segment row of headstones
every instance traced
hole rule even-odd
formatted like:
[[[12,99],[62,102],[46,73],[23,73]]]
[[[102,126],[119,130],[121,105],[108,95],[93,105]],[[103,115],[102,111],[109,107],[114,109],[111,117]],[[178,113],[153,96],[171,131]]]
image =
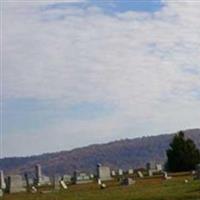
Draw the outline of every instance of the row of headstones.
[[[144,175],[142,171],[138,170],[129,169],[128,171],[124,171],[121,169],[118,170],[118,172],[117,174],[114,170],[110,171],[110,168],[106,166],[103,166],[100,164],[97,165],[97,170],[98,184],[101,185],[101,188],[105,188],[105,184],[102,184],[102,181],[107,181],[111,180],[115,177],[118,177],[118,179],[122,185],[131,185],[135,183],[136,182],[135,177],[136,179],[136,176],[140,178],[144,178]],[[147,167],[146,172],[147,170],[148,174],[151,169],[151,177],[153,174],[152,172],[156,172],[162,174],[164,179],[168,180],[172,178],[168,176],[167,172],[164,172],[162,169],[162,165],[159,164],[153,165],[149,163],[147,163]]]
[[[94,179],[99,179],[103,181],[113,180],[112,179],[112,177],[119,176],[123,176],[124,174],[128,174],[130,175],[134,173],[134,170],[132,169],[130,169],[127,171],[126,172],[121,169],[119,169],[117,173],[116,171],[110,169],[110,168],[106,166],[101,166],[103,165],[99,164],[97,166],[97,173],[96,175],[92,174],[88,175],[87,173],[81,172],[77,172],[79,171],[74,172],[74,176],[71,178],[73,183],[78,184],[84,183],[88,183],[94,181]]]
[[[33,185],[27,184],[27,179],[25,183],[21,175],[9,175],[1,184],[1,197],[3,194],[3,192],[12,193],[24,192],[28,191],[37,192],[37,188]],[[55,190],[57,189],[61,189],[60,188],[61,185],[63,189],[67,189],[67,187],[65,183],[60,178],[55,176],[53,179],[53,184],[50,185],[53,185]]]
[[[4,179],[3,171],[0,171],[0,196],[4,195],[3,194],[3,190],[5,192],[12,193],[28,191],[37,192],[37,190],[35,186],[46,185],[53,185],[55,190],[60,189],[61,186],[63,189],[67,189],[66,181],[67,183],[71,182],[72,178],[70,175],[65,175],[61,178],[60,176],[55,176],[53,177],[53,181],[50,181],[50,178],[43,175],[42,176],[41,166],[37,164],[35,168],[36,172],[36,177],[34,181],[29,177],[27,173],[25,173],[25,181],[23,181],[23,179],[21,175],[11,175]],[[98,183],[99,181],[102,185],[102,181],[105,181],[112,180],[112,174],[110,168],[106,166],[98,165],[97,166],[97,173]],[[74,175],[74,183],[79,184],[92,182],[92,178],[95,176],[91,174],[89,177],[86,173],[81,173],[75,172]],[[122,182],[126,184],[131,184],[135,182],[129,177],[130,178],[126,178],[122,179]],[[200,179],[200,163],[196,168],[196,179]],[[144,176],[142,172],[138,171],[136,172],[139,178],[143,178]],[[172,178],[168,176],[166,172],[163,172],[163,174],[165,179],[169,179]],[[119,170],[118,173],[119,175],[123,175],[123,170]],[[131,170],[130,169],[129,174],[133,174],[134,172],[135,171]],[[150,167],[147,168],[150,170]]]
[[[102,180],[105,181],[110,180],[114,177],[117,177],[121,179],[125,177],[129,176],[129,178],[136,177],[142,178],[144,177],[144,173],[143,175],[142,171],[130,169],[128,171],[124,171],[121,169],[120,168],[117,172],[113,170],[111,171],[109,167],[105,166],[103,166],[100,164],[98,164],[97,167],[97,178]],[[149,176],[152,176],[154,172],[159,172],[163,174],[162,167],[162,165],[158,164],[155,165],[155,168],[152,164],[148,163],[147,162],[147,167],[146,171],[148,172]],[[167,176],[166,173],[165,176]]]
[[[109,179],[111,178],[110,175],[113,177],[118,176],[128,175],[132,175],[134,174],[134,170],[132,169],[127,170],[129,171],[124,171],[121,169],[120,168],[117,172],[113,170],[111,172],[109,167],[103,166],[100,164],[98,164],[97,167],[97,174],[100,179],[102,177],[104,179]],[[153,163],[147,163],[146,168],[147,171],[149,176],[153,176],[153,173],[163,172],[162,167],[162,165],[160,164],[156,164],[152,162]],[[142,172],[139,171],[139,174],[138,172],[136,173],[140,176],[138,177],[143,177]]]
[[[53,183],[54,181],[53,186],[54,184],[56,189],[61,184],[64,189],[68,188],[67,187],[65,183],[70,183],[73,179],[73,183],[77,184],[86,183],[92,182],[92,180],[94,177],[93,173],[92,175],[91,173],[89,177],[86,173],[81,173],[75,172],[73,178],[69,175],[64,175],[62,179],[58,176],[54,176]],[[35,186],[48,185],[52,185],[49,177],[42,175],[42,172],[41,165],[36,165],[35,168],[35,177],[34,179],[30,177],[28,173],[25,173],[25,179],[26,187],[30,192],[30,187],[33,192],[37,192]],[[4,182],[3,173],[1,170],[2,189],[10,193],[21,192],[26,190],[24,187],[24,182],[21,175],[14,175],[10,176],[6,179],[6,183]],[[111,180],[113,175],[114,176],[118,175],[123,177],[124,173],[125,173],[130,175],[134,173],[134,169],[129,169],[128,172],[125,172],[121,169],[118,170],[118,174],[114,170],[110,171],[110,168],[105,166],[97,165],[97,178],[103,181]],[[136,172],[140,178],[143,178],[143,175],[141,171]]]
[[[156,173],[163,173],[164,172],[163,169],[162,164],[160,164],[153,162],[148,162],[146,165],[146,169],[147,171],[149,176],[153,176],[155,172]]]
[[[119,171],[117,172],[113,170],[111,171],[109,167],[105,166],[103,166],[100,164],[98,164],[97,167],[97,179],[103,181],[107,181],[112,180],[113,177],[117,176],[123,178],[124,178],[124,174],[126,178],[127,176],[125,175],[132,175],[128,178],[135,177],[133,174],[139,177],[139,178],[143,178],[144,176],[143,172],[138,170],[134,171],[133,169],[129,169],[128,171],[124,171],[121,169],[117,170]],[[156,173],[159,174],[163,176],[163,178],[167,180],[173,178],[167,175],[169,174],[165,171],[163,171],[162,165],[151,162],[146,164],[146,171],[147,171],[149,176],[153,176],[155,172]],[[75,177],[77,177],[76,180],[78,180],[74,183],[78,183],[91,182],[91,179],[84,173],[77,173]],[[196,169],[196,175],[199,180],[200,178],[200,166],[198,165]],[[94,178],[94,175],[91,177]]]
[[[8,177],[4,178],[4,174],[2,170],[0,172],[0,197],[4,195],[3,194],[4,192],[9,193],[28,192],[37,192],[37,187],[40,186],[45,185],[49,185],[53,186],[55,190],[60,189],[61,186],[63,189],[67,189],[67,186],[63,180],[63,179],[56,175],[52,177],[52,179],[49,178],[49,177],[42,175],[41,168],[41,166],[40,165],[36,165],[35,170],[36,168],[36,173],[35,178],[31,179],[33,178],[29,177],[29,174],[27,173],[24,174],[24,180],[22,175],[9,175]]]
[[[134,177],[133,174],[139,177],[140,178],[144,178],[144,173],[143,175],[142,171],[137,170],[135,171],[132,169],[127,170],[129,171],[124,171],[121,169],[118,170],[118,173],[117,173],[113,170],[111,171],[109,167],[98,164],[97,167],[97,176],[98,184],[102,186],[102,181],[108,181],[114,179],[112,178],[116,176],[120,177],[119,180],[121,180],[123,185],[124,184],[127,185],[127,184],[131,184],[135,183],[135,180],[131,179]],[[163,172],[162,166],[161,164],[149,163],[147,163],[146,167],[146,171],[147,171],[149,176],[153,176],[153,173],[160,173],[165,180],[168,180],[172,178],[173,177],[168,176],[168,173],[164,171]],[[86,173],[78,173],[76,172],[74,177],[76,181],[73,183],[79,184],[84,183],[88,183],[93,181],[91,179],[95,178],[94,177],[94,175],[93,175],[89,177]],[[196,172],[197,170],[196,176],[197,174],[198,179],[200,179],[200,165],[198,166]],[[127,174],[133,176],[128,176],[127,178]]]
[[[112,170],[111,172],[111,176],[114,176],[112,177],[119,175],[117,176],[121,176],[125,174],[132,175],[134,173],[134,169],[128,169],[128,171],[124,171],[123,169],[118,169],[118,171]]]
[[[73,178],[69,175],[64,175],[62,178],[58,176],[54,176],[53,181],[51,181],[49,177],[43,175],[42,172],[41,165],[36,165],[35,168],[35,176],[34,178],[30,177],[30,174],[26,173],[24,175],[25,181],[24,181],[22,176],[20,175],[11,175],[4,179],[3,171],[1,171],[0,188],[0,193],[5,192],[12,193],[28,191],[36,192],[37,190],[35,186],[50,185],[54,185],[54,189],[58,189],[61,184],[62,188],[67,189],[67,185],[64,183],[71,183],[71,181],[76,184],[87,183],[92,182],[94,178],[94,174],[90,174],[90,176],[85,173],[83,173],[75,172]],[[105,180],[111,180],[111,176],[110,169],[109,167],[99,166],[97,167],[98,171],[98,178],[99,178],[104,181]],[[118,172],[119,175],[123,175],[123,170],[120,169]],[[133,169],[129,170],[129,174],[133,174]],[[113,175],[115,175],[114,172]]]
[[[51,182],[49,177],[43,175],[42,173],[41,164],[40,166],[39,164],[35,166],[35,177],[34,179],[30,177],[28,173],[25,173],[25,177],[26,187],[29,188],[34,185],[38,186],[43,185],[51,185]],[[111,180],[111,176],[114,176],[118,175],[123,177],[124,173],[128,173],[130,175],[134,173],[134,169],[129,169],[128,172],[125,172],[121,169],[118,170],[117,174],[114,170],[110,171],[110,168],[105,166],[97,165],[97,176],[102,180]],[[60,178],[61,182],[63,180],[63,183],[72,181],[72,179],[75,184],[83,183],[87,183],[91,182],[94,177],[93,173],[92,175],[91,173],[89,177],[86,173],[81,173],[75,172],[73,178],[69,175],[64,175],[62,180]],[[23,181],[22,182],[22,177],[19,175],[12,175],[7,178],[7,191],[12,193],[13,192],[24,191],[24,188],[20,186]],[[142,172],[138,171],[138,176],[142,178],[143,176]],[[54,182],[58,182],[59,181],[55,181],[59,178],[54,178]],[[5,183],[2,185],[6,185]],[[3,172],[0,173],[3,174]],[[3,177],[3,175],[0,176]]]
[[[41,171],[41,166],[37,164],[36,169],[36,177],[35,182],[33,181],[29,181],[31,180],[27,173],[26,172],[24,176],[25,178],[25,182],[23,179],[21,175],[11,175],[4,179],[3,171],[0,171],[0,184],[1,196],[3,195],[3,191],[10,193],[24,192],[27,191],[37,192],[37,190],[35,186],[45,185],[46,184],[51,185],[50,179],[46,177],[44,178]],[[98,182],[101,186],[101,188],[105,188],[105,183],[104,185],[101,181],[111,180],[112,179],[110,175],[110,168],[103,166],[98,166]],[[62,179],[58,176],[54,176],[53,183],[54,188],[55,190],[59,190],[61,185],[63,189],[67,189],[67,186],[63,178]],[[90,179],[89,178],[85,173],[76,173],[75,176],[77,180],[76,179],[76,184],[83,183],[88,183]],[[133,182],[135,181],[130,178],[126,178],[122,180],[122,184],[126,184],[127,185],[135,183]],[[143,176],[142,172],[138,171],[139,178],[143,178]],[[67,178],[71,178],[69,177],[64,177]]]

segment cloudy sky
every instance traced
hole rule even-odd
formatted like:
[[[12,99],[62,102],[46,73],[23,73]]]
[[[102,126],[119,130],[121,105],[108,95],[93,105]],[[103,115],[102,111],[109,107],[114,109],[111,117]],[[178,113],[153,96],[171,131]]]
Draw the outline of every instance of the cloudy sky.
[[[16,0],[6,0],[1,4],[2,18],[2,69],[3,91],[2,152],[2,156],[14,156],[29,155],[70,149],[94,143],[106,142],[119,139],[173,132],[183,129],[200,127],[200,6],[200,2],[193,0],[72,0],[65,1],[55,0],[32,1]]]

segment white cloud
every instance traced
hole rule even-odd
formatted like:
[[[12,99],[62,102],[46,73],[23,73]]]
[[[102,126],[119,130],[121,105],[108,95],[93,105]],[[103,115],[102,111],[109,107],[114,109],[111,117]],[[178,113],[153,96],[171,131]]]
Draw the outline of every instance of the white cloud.
[[[161,11],[154,14],[147,14],[135,12],[122,13],[115,16],[106,15],[99,10],[94,8],[85,10],[70,7],[63,10],[55,9],[40,10],[37,5],[10,4],[4,8],[4,36],[5,76],[6,98],[23,98],[52,99],[61,100],[68,104],[81,101],[93,102],[98,101],[112,103],[118,108],[118,112],[102,123],[98,121],[94,123],[94,128],[90,127],[90,122],[85,122],[86,131],[81,133],[82,126],[80,122],[75,121],[72,126],[65,121],[55,124],[55,128],[47,133],[53,137],[59,128],[60,136],[60,141],[71,134],[63,131],[67,129],[86,139],[81,142],[76,140],[73,146],[86,144],[93,133],[106,133],[106,138],[125,137],[131,135],[127,133],[122,134],[128,127],[134,133],[138,131],[142,134],[146,133],[145,123],[149,125],[149,130],[153,132],[177,130],[177,129],[194,127],[199,125],[200,114],[197,109],[200,105],[200,100],[191,92],[200,88],[200,74],[191,74],[183,72],[186,67],[200,69],[200,11],[198,2],[180,1],[169,1],[165,1],[166,5]],[[107,128],[107,123],[112,125],[113,129]],[[24,134],[24,138],[35,137]],[[95,136],[90,142],[99,140]],[[52,146],[49,141],[47,151]],[[121,135],[117,135],[118,128]],[[60,124],[65,123],[65,127]],[[71,144],[66,141],[66,145]]]

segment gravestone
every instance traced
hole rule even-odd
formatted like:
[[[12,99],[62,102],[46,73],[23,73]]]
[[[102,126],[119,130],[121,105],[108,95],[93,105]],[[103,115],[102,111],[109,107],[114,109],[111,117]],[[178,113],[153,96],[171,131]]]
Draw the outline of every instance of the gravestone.
[[[129,169],[128,172],[129,175],[132,175],[133,173],[133,169]]]
[[[36,166],[35,164],[35,171],[36,181],[36,185],[39,185],[37,186],[41,185],[42,181],[42,174],[41,165],[37,164]]]
[[[153,161],[149,162],[146,164],[146,169],[149,176],[153,176],[153,173],[157,171],[156,169],[156,165],[155,162],[151,162]]]
[[[131,178],[126,178],[122,180],[122,185],[126,185],[126,186],[135,184],[135,180],[134,180]]]
[[[53,180],[54,191],[55,190],[60,190],[60,180],[61,180],[60,176],[54,175]]]
[[[102,184],[101,179],[98,178],[97,183],[98,181],[98,185],[101,185]]]
[[[90,179],[90,176],[83,172],[80,172],[76,171],[75,170],[73,179],[75,184],[79,184],[90,183],[93,181]]]
[[[67,174],[63,175],[63,176],[62,180],[66,183],[71,183],[72,176]]]
[[[101,178],[101,181],[106,181],[111,180],[111,175],[110,177],[111,172],[110,174],[110,168],[106,166],[101,166],[103,165],[99,164],[97,166],[97,176],[100,180]]]
[[[143,178],[144,176],[141,171],[138,171],[137,173],[139,177],[139,178]]]
[[[37,188],[34,186],[31,187],[31,192],[34,193],[38,192],[37,191]]]
[[[51,185],[51,182],[49,177],[47,176],[42,175],[41,185]]]
[[[90,178],[93,179],[94,179],[94,174],[90,174]]]
[[[107,187],[105,183],[102,183],[100,186],[101,189],[105,189]]]
[[[2,170],[0,170],[0,189],[4,190],[6,187],[4,176],[4,174]]]
[[[167,175],[169,174],[168,173],[164,171],[163,173],[163,177],[165,180],[169,180],[173,178],[172,177]]]
[[[113,170],[112,169],[111,174],[112,176],[116,176],[116,172]]]
[[[153,172],[154,173],[162,172],[162,165],[161,164],[157,164],[154,162],[148,162],[146,165],[146,169],[149,175],[149,176],[153,176]]]
[[[123,170],[121,169],[118,170],[118,175],[121,176],[123,175]]]
[[[62,181],[61,179],[60,184],[63,189],[68,189],[67,186],[63,180]]]
[[[26,190],[23,186],[23,180],[21,175],[11,175],[9,176],[8,177],[8,192],[10,193],[25,192]]]
[[[148,174],[149,176],[153,176],[153,171],[152,170],[148,170]]]
[[[41,166],[42,165],[38,164],[36,165],[35,166],[35,185],[39,186],[46,185],[51,185],[51,182],[49,177],[44,175],[42,175],[42,171]]]
[[[163,169],[162,164],[156,164],[156,169],[159,173],[160,170],[160,173]]]

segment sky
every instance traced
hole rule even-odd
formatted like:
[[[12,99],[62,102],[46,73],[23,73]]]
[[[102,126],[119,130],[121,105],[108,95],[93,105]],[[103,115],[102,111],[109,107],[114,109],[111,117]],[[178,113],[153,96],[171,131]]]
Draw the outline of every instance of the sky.
[[[70,149],[96,143],[104,143],[115,140],[175,132],[180,130],[200,127],[200,20],[200,2],[193,0],[72,0],[65,1],[57,0],[30,1],[14,0],[16,1],[6,0],[1,3],[2,16],[1,21],[2,51],[1,68],[2,90],[1,157],[24,156]]]

